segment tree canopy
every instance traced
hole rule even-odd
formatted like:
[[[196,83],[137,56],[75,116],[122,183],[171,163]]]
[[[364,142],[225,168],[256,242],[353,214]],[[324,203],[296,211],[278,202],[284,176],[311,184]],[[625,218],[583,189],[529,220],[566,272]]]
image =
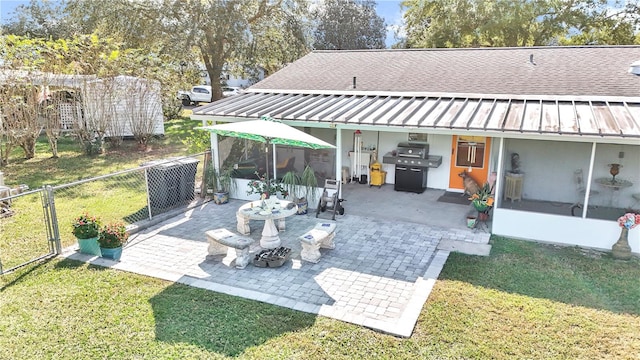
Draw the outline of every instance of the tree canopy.
[[[621,4],[605,0],[575,1],[539,0],[533,1],[521,0],[406,0],[401,4],[406,10],[404,17],[406,24],[406,47],[506,47],[537,46],[564,44],[629,44],[634,42],[634,22],[638,17],[632,13],[632,5],[625,7]]]
[[[324,50],[378,49],[385,48],[386,33],[384,20],[375,11],[376,2],[371,0],[326,0],[314,11],[313,16],[316,26],[314,33],[314,49]]]
[[[101,35],[112,37],[124,43],[129,48],[141,48],[162,54],[171,54],[176,59],[176,63],[184,62],[193,64],[202,61],[211,79],[219,79],[225,66],[241,72],[254,69],[257,64],[272,70],[303,55],[307,50],[305,23],[298,20],[306,17],[306,5],[303,1],[285,0],[252,0],[248,1],[236,0],[223,1],[215,0],[162,0],[151,2],[134,2],[127,0],[69,0],[67,9],[74,22],[85,24],[85,31],[92,30]],[[222,97],[220,82],[212,81],[214,100]],[[198,57],[192,56],[195,48]]]

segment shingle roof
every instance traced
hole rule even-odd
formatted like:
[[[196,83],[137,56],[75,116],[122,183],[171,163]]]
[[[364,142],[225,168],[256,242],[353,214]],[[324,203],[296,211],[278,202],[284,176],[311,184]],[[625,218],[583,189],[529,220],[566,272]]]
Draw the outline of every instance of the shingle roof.
[[[253,86],[253,90],[275,89],[284,90],[329,90],[336,91],[353,90],[353,77],[356,77],[356,91],[411,91],[459,94],[554,95],[640,97],[640,78],[628,74],[629,65],[640,59],[640,46],[585,46],[581,47],[544,47],[510,48],[389,50],[323,51],[312,52]]]

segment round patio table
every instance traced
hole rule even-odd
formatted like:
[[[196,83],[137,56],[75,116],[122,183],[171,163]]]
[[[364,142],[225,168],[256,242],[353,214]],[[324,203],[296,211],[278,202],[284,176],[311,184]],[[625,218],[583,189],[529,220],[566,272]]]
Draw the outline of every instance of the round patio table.
[[[265,222],[260,241],[260,246],[263,248],[271,249],[279,247],[281,243],[278,230],[275,224],[274,220],[286,218],[297,213],[297,206],[295,205],[289,209],[286,208],[291,201],[284,200],[278,200],[271,209],[265,209],[261,207],[262,201],[258,200],[243,204],[239,209],[242,215],[252,220],[264,220]]]
[[[609,204],[611,207],[613,203],[618,201],[619,197],[619,191],[622,189],[633,186],[633,183],[627,180],[621,179],[617,179],[613,180],[613,178],[600,178],[596,179],[596,183],[605,188],[611,190],[611,194],[609,200]]]

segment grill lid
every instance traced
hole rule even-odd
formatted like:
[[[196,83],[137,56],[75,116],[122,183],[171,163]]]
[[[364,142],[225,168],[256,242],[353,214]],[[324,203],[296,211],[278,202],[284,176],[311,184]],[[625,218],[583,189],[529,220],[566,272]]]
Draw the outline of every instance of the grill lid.
[[[429,145],[425,143],[402,142],[397,145],[397,151],[398,157],[407,157],[424,159],[427,157],[429,149]]]

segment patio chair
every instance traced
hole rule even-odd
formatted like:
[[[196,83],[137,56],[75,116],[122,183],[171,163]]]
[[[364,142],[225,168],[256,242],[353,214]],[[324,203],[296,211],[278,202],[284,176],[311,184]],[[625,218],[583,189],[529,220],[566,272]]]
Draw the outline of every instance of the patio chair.
[[[571,207],[571,215],[574,216],[575,209],[582,209],[583,205],[582,203],[584,199],[586,192],[586,187],[584,181],[584,175],[582,169],[575,170],[573,175],[575,186],[576,186],[577,200]],[[599,191],[591,189],[589,193],[589,199],[591,199],[595,196],[599,195]]]

